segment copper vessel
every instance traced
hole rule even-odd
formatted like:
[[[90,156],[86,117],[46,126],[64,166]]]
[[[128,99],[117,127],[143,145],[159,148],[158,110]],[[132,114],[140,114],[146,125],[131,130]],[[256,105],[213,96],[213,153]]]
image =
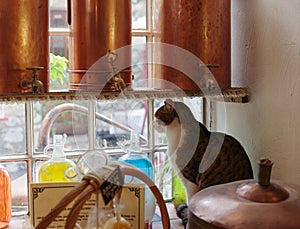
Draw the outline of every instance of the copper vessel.
[[[119,53],[116,66],[127,86],[131,84],[131,48],[126,46],[131,45],[131,0],[80,0],[68,0],[69,22],[72,28],[71,39],[70,76],[70,90],[77,90],[79,89],[88,90],[102,89],[107,90],[114,90],[114,84],[108,79],[111,75],[112,70],[105,58],[109,50],[116,52],[121,49]]]
[[[186,50],[193,54],[205,65],[209,66],[209,69],[217,83],[216,87],[223,89],[227,89],[231,87],[231,10],[231,1],[229,0],[168,0],[162,0],[159,21],[155,23],[160,23],[160,35],[158,39],[161,42],[177,46]],[[169,84],[164,84],[163,82],[171,82],[181,89],[190,90],[197,90],[200,88],[206,88],[210,86],[211,82],[208,75],[199,66],[199,75],[194,79],[175,68],[166,66],[160,66],[155,77],[164,80],[158,87],[163,88],[170,87]],[[185,62],[185,56],[178,56],[178,61]],[[170,56],[166,56],[162,53],[161,59],[170,58]]]
[[[259,163],[259,169],[258,180],[248,180],[234,182],[210,187],[203,190],[193,196],[189,205],[189,228],[196,228],[215,229],[220,228],[243,229],[263,229],[267,228],[272,229],[300,229],[300,185],[288,185],[282,181],[274,180],[270,180],[271,168],[273,163],[267,159],[262,159]]]
[[[26,70],[27,67],[40,66],[44,68],[44,70],[39,71],[38,75],[44,86],[44,92],[49,90],[48,64],[49,60],[48,23],[48,0],[32,0],[28,1],[24,0],[1,0],[0,5],[0,45],[1,49],[0,56],[0,93],[19,93],[24,91],[25,85],[21,86],[22,82],[30,82],[32,78],[32,70]]]

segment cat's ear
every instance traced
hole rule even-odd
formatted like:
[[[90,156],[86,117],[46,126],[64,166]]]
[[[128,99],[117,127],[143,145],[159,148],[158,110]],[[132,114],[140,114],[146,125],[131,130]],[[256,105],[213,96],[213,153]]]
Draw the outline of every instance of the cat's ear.
[[[170,111],[172,111],[174,108],[174,102],[170,99],[166,99],[164,103],[165,104],[165,108]]]

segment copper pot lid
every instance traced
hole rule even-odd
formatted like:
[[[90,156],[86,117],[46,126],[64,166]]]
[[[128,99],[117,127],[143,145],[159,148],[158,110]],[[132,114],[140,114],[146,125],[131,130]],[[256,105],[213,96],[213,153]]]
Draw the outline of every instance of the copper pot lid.
[[[206,223],[214,226],[210,228],[230,228],[235,229],[239,228],[248,229],[252,228],[293,229],[300,228],[300,185],[288,185],[282,181],[274,180],[270,181],[272,162],[266,158],[259,161],[259,169],[258,180],[244,180],[210,187],[203,190],[194,195],[189,204],[190,220],[199,224]]]

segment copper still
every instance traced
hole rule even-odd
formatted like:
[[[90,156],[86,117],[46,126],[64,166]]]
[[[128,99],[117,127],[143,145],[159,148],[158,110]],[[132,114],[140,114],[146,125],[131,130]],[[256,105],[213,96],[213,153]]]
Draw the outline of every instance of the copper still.
[[[44,88],[43,90],[47,92],[49,88],[48,64],[49,60],[48,15],[48,0],[32,0],[28,1],[24,0],[1,0],[0,5],[0,45],[1,49],[0,56],[0,93],[18,93],[28,91],[30,91],[30,85],[24,85],[24,82],[31,82],[32,78],[32,70],[26,69],[36,65],[44,68],[40,71],[38,73],[39,80],[43,82]]]
[[[281,181],[275,180],[270,180],[271,172],[271,168],[274,163],[267,159],[261,159],[259,162],[259,172],[257,181],[253,180],[239,181],[226,184],[218,185],[207,188],[199,192],[193,196],[189,205],[189,228],[218,229],[222,228],[241,229],[263,229],[267,228],[272,229],[300,229],[300,185],[288,185]]]
[[[118,56],[114,67],[118,68],[120,74],[127,86],[131,84],[131,49],[129,45],[131,45],[131,0],[84,0],[80,1],[74,0],[68,0],[68,19],[72,29],[71,36],[70,77],[70,90],[116,90],[114,83],[108,78],[111,77],[112,67],[105,58],[109,51],[117,52]]]
[[[199,73],[197,77],[193,79],[189,76],[177,69],[167,66],[159,66],[155,78],[163,80],[161,84],[156,86],[163,88],[170,87],[170,84],[163,82],[170,82],[174,84],[178,87],[185,90],[199,90],[199,85],[202,89],[209,87],[211,83],[210,76],[206,76],[208,71],[202,71],[203,65],[209,66],[210,74],[215,78],[214,82],[217,82],[219,89],[227,89],[231,87],[231,1],[229,0],[167,0],[163,0],[161,4],[160,16],[157,23],[159,28],[160,34],[158,41],[180,47],[194,54],[201,62],[202,66],[199,66]],[[185,56],[178,56],[178,61],[185,62]],[[165,56],[162,52],[161,59],[170,58],[170,56]]]

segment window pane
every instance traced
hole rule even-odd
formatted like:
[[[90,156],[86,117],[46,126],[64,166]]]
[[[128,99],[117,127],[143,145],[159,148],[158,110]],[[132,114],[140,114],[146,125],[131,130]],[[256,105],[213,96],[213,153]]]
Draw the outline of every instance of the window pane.
[[[132,28],[135,29],[146,29],[146,0],[132,0]]]
[[[157,145],[165,145],[167,144],[167,140],[165,132],[165,128],[163,126],[159,126],[155,121],[154,127],[155,125],[154,141],[156,146]],[[164,104],[164,100],[155,100],[154,105],[154,111],[158,110]]]
[[[132,37],[132,73],[134,76],[133,84],[133,88],[143,87],[147,87],[147,63],[147,57],[146,42],[146,38],[144,37]]]
[[[10,175],[12,184],[12,209],[13,213],[23,212],[23,213],[27,212],[28,206],[27,179],[27,163],[25,162],[11,162],[7,163],[1,163],[1,167],[2,166],[7,169]]]
[[[25,111],[24,104],[19,104],[13,103],[15,104],[0,104],[0,156],[5,155],[20,154],[25,152]]]
[[[162,2],[161,0],[153,0],[152,3],[152,12],[153,20],[152,18],[153,22],[153,29],[155,32],[159,32],[160,26],[160,14]]]
[[[111,123],[103,120],[97,119],[96,124],[96,130],[97,142],[100,147],[114,147],[122,145],[126,141],[130,139],[130,131],[131,129],[147,137],[147,120],[146,105],[146,101],[138,100],[125,100],[127,101],[121,99],[109,102],[97,102],[97,113],[98,113],[111,120]],[[126,131],[124,128],[120,128],[120,124],[128,128]]]
[[[154,156],[155,179],[155,183],[156,185],[159,189],[163,196],[165,200],[171,200],[172,198],[172,170],[170,162],[168,161],[168,157],[166,152],[156,152]]]
[[[49,19],[49,24],[51,28],[66,28],[68,27],[67,22],[67,1],[65,0],[50,0],[49,3],[50,8]]]
[[[52,143],[52,138],[54,134],[67,134],[67,140],[65,146],[66,150],[88,149],[88,131],[87,110],[87,106],[86,102],[79,102],[81,101],[67,103],[66,101],[46,101],[44,102],[38,102],[34,104],[35,120],[35,137],[36,141],[35,148],[37,152],[42,152],[47,143],[48,144]]]
[[[68,89],[69,87],[69,81],[68,62],[68,55],[65,55],[57,54],[57,52],[51,52],[50,55],[50,90],[57,90]],[[64,44],[67,45],[67,44],[68,43]],[[59,37],[62,38],[64,37]]]
[[[49,37],[50,47],[50,53],[54,53],[53,54],[65,57],[68,59],[69,57],[69,53],[68,55],[69,50],[68,49],[69,37],[65,36],[51,36]]]

